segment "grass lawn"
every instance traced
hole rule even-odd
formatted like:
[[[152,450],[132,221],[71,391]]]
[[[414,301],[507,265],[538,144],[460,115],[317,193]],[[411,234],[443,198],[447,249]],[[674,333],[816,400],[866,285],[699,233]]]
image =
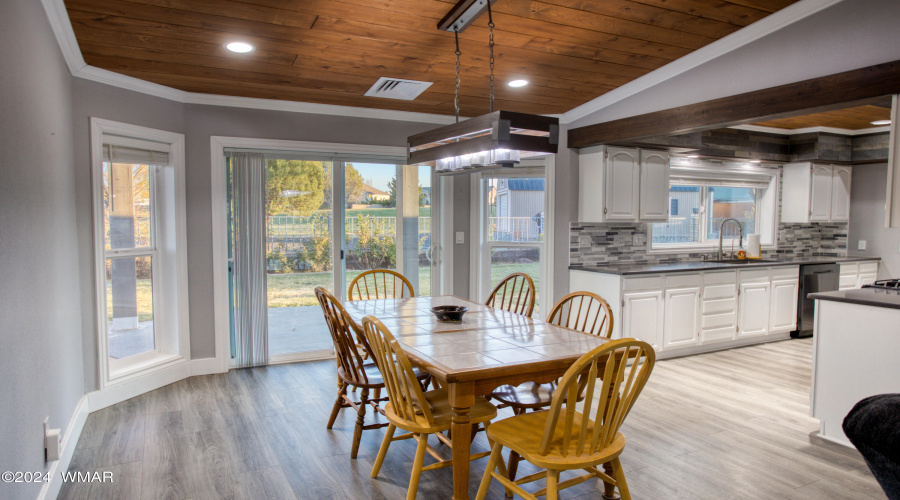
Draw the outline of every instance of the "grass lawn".
[[[313,306],[318,305],[313,291],[315,287],[322,286],[332,292],[332,276],[330,272],[323,273],[305,273],[273,274],[268,276],[268,307],[284,307]],[[539,286],[538,274],[539,268],[539,263],[530,263],[526,264],[509,264],[495,265],[491,267],[491,286],[493,287],[508,275],[514,272],[524,272],[532,276],[535,282],[535,287]],[[430,269],[422,266],[419,270],[419,283],[420,295],[430,295],[431,287]],[[348,284],[363,271],[346,271]]]

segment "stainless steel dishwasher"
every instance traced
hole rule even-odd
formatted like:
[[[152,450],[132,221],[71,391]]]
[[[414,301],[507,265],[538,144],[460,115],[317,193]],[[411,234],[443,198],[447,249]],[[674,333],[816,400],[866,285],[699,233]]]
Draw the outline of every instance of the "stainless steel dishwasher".
[[[800,287],[798,297],[798,327],[796,331],[791,332],[791,337],[796,338],[809,337],[813,336],[815,301],[807,297],[810,293],[833,291],[838,290],[839,278],[839,264],[811,264],[800,266]]]

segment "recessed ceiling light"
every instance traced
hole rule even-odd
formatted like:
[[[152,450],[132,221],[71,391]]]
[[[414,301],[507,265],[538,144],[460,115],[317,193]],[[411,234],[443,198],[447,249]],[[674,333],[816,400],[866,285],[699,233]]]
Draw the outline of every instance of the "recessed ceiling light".
[[[871,122],[872,125],[880,126],[889,125],[891,124],[891,120],[876,120]]]
[[[246,53],[250,52],[254,50],[254,46],[250,44],[243,42],[230,42],[224,46],[230,51],[238,53]]]
[[[522,87],[528,85],[529,81],[521,79],[516,79],[518,80],[513,80],[507,83],[511,87]]]

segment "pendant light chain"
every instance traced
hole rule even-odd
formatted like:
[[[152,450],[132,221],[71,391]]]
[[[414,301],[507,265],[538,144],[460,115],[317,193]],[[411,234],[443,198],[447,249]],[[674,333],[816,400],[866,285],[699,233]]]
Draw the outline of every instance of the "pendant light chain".
[[[495,25],[492,19],[491,0],[487,0],[487,1],[489,36],[489,42],[490,56],[489,60],[490,70],[490,112],[494,112],[494,104],[495,96],[494,89],[495,83],[494,70],[495,66],[494,47],[494,34],[493,30]]]
[[[456,59],[456,69],[455,92],[455,98],[454,102],[456,122],[459,123],[459,116],[460,106],[459,102],[460,90],[460,60],[461,52],[459,48],[458,28],[454,28],[455,40],[456,47],[455,51]]]

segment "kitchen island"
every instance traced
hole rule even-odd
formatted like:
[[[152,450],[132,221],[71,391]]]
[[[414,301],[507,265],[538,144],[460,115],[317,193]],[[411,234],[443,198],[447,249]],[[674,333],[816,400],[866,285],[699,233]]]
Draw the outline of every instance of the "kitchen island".
[[[811,388],[810,415],[820,420],[819,436],[827,440],[852,447],[841,427],[844,418],[856,403],[866,397],[878,394],[900,393],[900,291],[864,288],[860,289],[810,294],[816,301],[812,383]]]

